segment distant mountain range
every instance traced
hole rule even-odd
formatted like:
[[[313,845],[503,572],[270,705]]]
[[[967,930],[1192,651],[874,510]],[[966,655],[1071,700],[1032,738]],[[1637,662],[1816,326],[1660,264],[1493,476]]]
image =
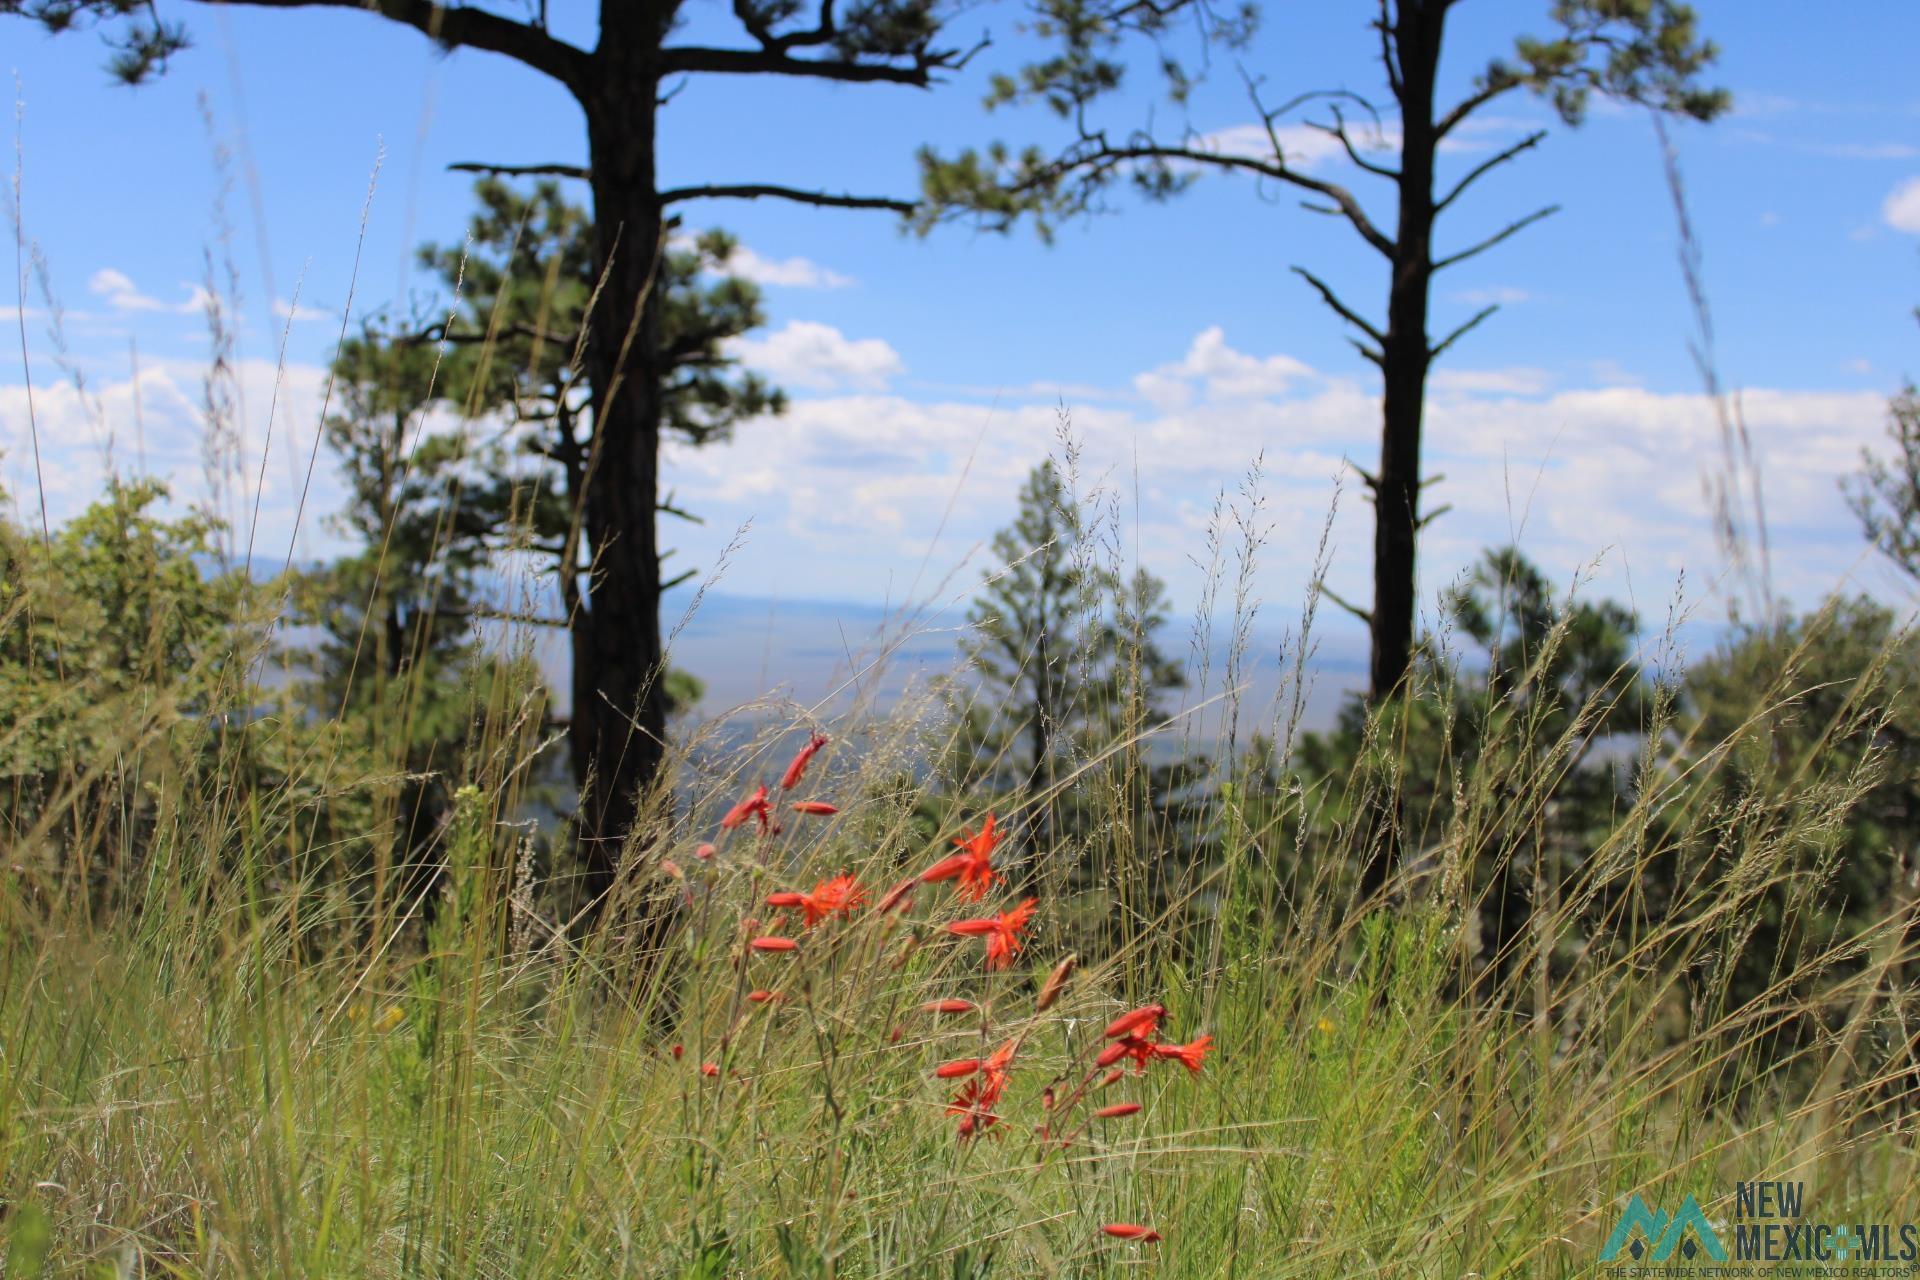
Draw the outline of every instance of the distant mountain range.
[[[869,604],[738,596],[709,592],[673,642],[672,663],[704,681],[707,690],[698,711],[709,716],[775,694],[807,708],[821,703],[829,714],[863,700],[879,711],[894,705],[905,692],[955,670],[966,606],[911,615]],[[1343,695],[1365,685],[1366,632],[1343,618],[1330,622],[1323,612],[1308,670],[1309,689],[1304,719],[1309,728],[1330,725]],[[1243,723],[1259,728],[1294,659],[1291,649],[1283,654],[1280,632],[1255,628],[1245,666]],[[686,614],[693,593],[683,588],[669,593],[662,607],[662,627],[671,632]],[[1207,696],[1218,695],[1225,674],[1224,625],[1217,625]],[[1169,626],[1162,646],[1176,658],[1192,659],[1190,640],[1183,627]],[[550,677],[564,677],[564,647],[553,637],[562,666],[549,668]],[[1195,689],[1185,699],[1191,704],[1204,700]],[[1216,708],[1202,718],[1218,719]]]

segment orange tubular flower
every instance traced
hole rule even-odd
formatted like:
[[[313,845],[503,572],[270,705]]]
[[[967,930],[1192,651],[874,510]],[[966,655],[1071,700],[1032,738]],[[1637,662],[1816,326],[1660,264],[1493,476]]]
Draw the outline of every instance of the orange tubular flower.
[[[1123,1076],[1123,1072],[1117,1068],[1108,1072],[1100,1081],[1096,1087],[1104,1089],[1119,1081]]]
[[[820,816],[833,816],[839,812],[837,806],[826,802],[810,801],[795,802],[791,807],[794,811],[803,815]]]
[[[780,999],[778,993],[765,989],[757,989],[749,993],[747,998],[754,1003],[763,1004]]]
[[[1199,1074],[1206,1054],[1212,1050],[1214,1038],[1210,1035],[1205,1035],[1185,1045],[1166,1044],[1152,1046],[1153,1056],[1180,1061],[1191,1073]]]
[[[936,1068],[934,1075],[940,1079],[957,1079],[973,1075],[981,1069],[982,1064],[980,1059],[965,1059],[947,1062]]]
[[[808,895],[793,891],[780,891],[768,895],[766,899],[766,905],[772,908],[800,909],[805,905]]]
[[[1065,989],[1066,983],[1076,967],[1078,957],[1069,955],[1059,963],[1049,975],[1042,987],[1036,1000],[1035,1012],[1044,1012],[1054,1004]]]
[[[805,895],[801,905],[805,915],[805,926],[810,927],[835,914],[849,914],[866,901],[866,895],[855,877],[844,874],[818,883],[812,892]]]
[[[704,860],[710,859],[716,854],[716,847],[710,843],[703,843],[696,848],[695,855],[698,858]]]
[[[1159,1019],[1165,1016],[1167,1011],[1163,1005],[1156,1003],[1141,1007],[1110,1022],[1102,1034],[1109,1039],[1117,1039],[1131,1035],[1146,1038],[1151,1036]]]
[[[775,953],[794,952],[798,947],[798,943],[793,939],[777,935],[773,936],[763,936],[752,939],[749,945],[755,951]]]
[[[830,741],[825,734],[813,733],[808,742],[796,754],[783,774],[780,783],[781,790],[792,790],[799,782],[814,755]]]
[[[1125,1059],[1131,1058],[1136,1063],[1136,1071],[1143,1071],[1146,1063],[1155,1055],[1157,1047],[1153,1042],[1141,1037],[1129,1035],[1108,1045],[1096,1059],[1095,1069],[1107,1068]]]
[[[721,830],[732,830],[744,824],[750,817],[757,820],[763,832],[771,830],[771,805],[768,799],[768,789],[763,783],[750,795],[735,805],[722,819],[720,824]]]
[[[907,903],[918,883],[917,877],[910,877],[893,886],[876,904],[875,909],[879,914],[886,914],[902,907]]]
[[[700,1073],[704,1076],[711,1078],[719,1075],[720,1071],[716,1063],[709,1062],[703,1062],[700,1068]]]
[[[948,1113],[962,1116],[958,1128],[958,1138],[965,1140],[989,1129],[1000,1121],[990,1110],[1004,1092],[1018,1042],[1010,1041],[983,1060],[947,1064],[951,1067],[971,1066],[977,1072],[948,1107]],[[968,1073],[956,1071],[955,1076]]]
[[[961,1014],[975,1011],[976,1007],[972,1002],[962,999],[942,999],[926,1002],[921,1007],[923,1012],[943,1014]]]
[[[970,861],[965,855],[954,855],[943,859],[920,873],[918,878],[921,883],[931,883],[958,878]]]
[[[1094,1114],[1097,1118],[1108,1119],[1122,1118],[1136,1114],[1142,1110],[1142,1104],[1135,1102],[1126,1102],[1112,1105],[1098,1109]]]
[[[1023,947],[1018,936],[1031,919],[1037,899],[1029,898],[1011,910],[996,917],[965,920],[949,923],[947,931],[958,936],[981,937],[986,940],[986,966],[991,969],[1005,969]]]
[[[1163,1239],[1158,1232],[1145,1225],[1125,1223],[1102,1224],[1101,1231],[1109,1236],[1123,1240],[1145,1243],[1159,1242]]]

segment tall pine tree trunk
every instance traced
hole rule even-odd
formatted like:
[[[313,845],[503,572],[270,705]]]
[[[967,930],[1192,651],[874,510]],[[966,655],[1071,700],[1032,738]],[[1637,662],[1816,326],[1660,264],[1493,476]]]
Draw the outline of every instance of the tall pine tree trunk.
[[[1383,385],[1381,452],[1375,492],[1374,592],[1370,629],[1369,705],[1378,708],[1400,693],[1411,669],[1415,641],[1417,540],[1420,523],[1421,457],[1425,385],[1431,360],[1427,323],[1432,269],[1432,230],[1435,217],[1434,160],[1438,142],[1434,114],[1435,78],[1443,33],[1444,5],[1407,2],[1400,6],[1396,31],[1403,135],[1397,229],[1381,362]],[[1366,897],[1386,887],[1398,858],[1398,823],[1392,796],[1377,798],[1361,879],[1361,893]]]
[[[658,52],[670,15],[653,5],[607,0],[596,59],[609,64],[595,79],[599,95],[586,102],[598,262],[605,284],[589,318],[586,358],[594,426],[585,486],[585,525],[591,572],[574,651],[572,757],[586,787],[580,835],[587,891],[597,899],[612,887],[640,802],[659,771],[664,754],[665,702],[659,617],[659,561],[656,528],[661,391],[659,360],[660,289],[656,287],[663,221],[655,168]]]

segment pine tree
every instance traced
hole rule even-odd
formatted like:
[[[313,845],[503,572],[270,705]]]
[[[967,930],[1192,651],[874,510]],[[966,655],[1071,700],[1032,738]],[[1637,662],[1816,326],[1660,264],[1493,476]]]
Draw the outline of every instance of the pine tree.
[[[954,693],[963,718],[955,742],[954,773],[971,796],[982,788],[1023,806],[1023,841],[1036,851],[1087,838],[1098,807],[1088,796],[1096,774],[1070,781],[1081,766],[1119,745],[1118,769],[1141,768],[1141,755],[1131,741],[1165,714],[1165,697],[1184,681],[1180,666],[1160,649],[1156,635],[1166,623],[1165,586],[1142,568],[1127,576],[1112,567],[1090,536],[1088,512],[1068,494],[1054,465],[1045,461],[1028,474],[1014,519],[992,539],[993,556],[1001,566],[988,574],[968,616],[969,630],[961,645],[969,679]]]
[[[1296,190],[1308,209],[1345,220],[1385,264],[1385,323],[1376,325],[1309,269],[1292,269],[1356,336],[1353,343],[1382,376],[1381,445],[1377,469],[1360,472],[1375,510],[1372,607],[1347,606],[1368,624],[1371,637],[1369,702],[1380,707],[1399,692],[1413,666],[1417,602],[1416,547],[1419,531],[1440,512],[1423,510],[1424,391],[1433,363],[1499,308],[1486,305],[1436,339],[1429,334],[1432,285],[1436,274],[1474,258],[1558,209],[1545,205],[1458,249],[1442,249],[1435,240],[1439,220],[1484,178],[1543,142],[1547,131],[1533,130],[1442,184],[1441,149],[1468,122],[1511,94],[1526,90],[1549,99],[1564,123],[1578,125],[1593,94],[1688,118],[1709,121],[1729,109],[1729,95],[1699,83],[1717,51],[1699,36],[1693,8],[1673,0],[1553,0],[1550,36],[1517,36],[1508,55],[1492,57],[1469,91],[1453,102],[1441,99],[1439,67],[1455,0],[1379,0],[1370,38],[1393,101],[1381,105],[1347,89],[1308,89],[1274,108],[1263,102],[1258,78],[1248,80],[1269,145],[1249,152],[1218,146],[1192,131],[1177,139],[1107,129],[1097,122],[1098,103],[1123,83],[1122,45],[1132,35],[1152,38],[1176,108],[1192,85],[1185,63],[1165,48],[1174,12],[1161,5],[1110,7],[1102,0],[1044,0],[1041,32],[1059,45],[1016,77],[999,77],[989,105],[1041,101],[1074,127],[1074,135],[1053,153],[1034,146],[1016,155],[1003,146],[946,157],[923,151],[921,229],[958,216],[999,231],[1030,217],[1045,235],[1056,221],[1100,210],[1114,183],[1129,183],[1150,199],[1169,199],[1205,172],[1237,173]],[[1336,141],[1355,169],[1390,186],[1396,203],[1393,224],[1377,223],[1353,189],[1318,175],[1284,141],[1286,117],[1311,103],[1326,114],[1307,123]],[[1207,43],[1242,50],[1253,33],[1256,11],[1250,3],[1225,16],[1201,8],[1198,23]],[[1369,892],[1385,884],[1395,859],[1395,816],[1380,814],[1379,855],[1366,870]],[[1396,115],[1398,137],[1389,147],[1379,123]],[[1350,125],[1346,112],[1368,116],[1371,130]],[[1376,158],[1383,147],[1397,152],[1397,166]]]
[[[667,705],[659,614],[661,572],[656,527],[661,433],[673,429],[675,372],[688,364],[676,347],[668,290],[657,286],[670,265],[674,210],[693,201],[772,198],[820,208],[910,211],[911,201],[758,182],[721,181],[666,188],[657,173],[663,119],[689,79],[801,81],[928,88],[940,74],[965,64],[969,51],[942,45],[943,28],[958,11],[937,0],[822,0],[812,12],[793,0],[740,0],[730,11],[737,42],[712,45],[677,40],[689,16],[681,0],[606,0],[596,8],[586,46],[554,32],[544,3],[521,16],[473,4],[438,4],[428,0],[243,0],[263,9],[330,8],[372,15],[417,32],[449,50],[470,49],[499,55],[560,85],[579,104],[586,137],[586,164],[473,165],[484,172],[541,174],[584,181],[593,197],[583,273],[597,299],[583,314],[577,385],[583,412],[568,411],[588,465],[568,516],[583,557],[595,564],[574,619],[573,756],[592,765],[582,812],[583,850],[596,894],[611,886],[621,851],[664,756]],[[36,20],[52,33],[96,23],[108,34],[114,73],[133,84],[161,70],[187,46],[185,28],[146,0],[0,0],[0,11]]]

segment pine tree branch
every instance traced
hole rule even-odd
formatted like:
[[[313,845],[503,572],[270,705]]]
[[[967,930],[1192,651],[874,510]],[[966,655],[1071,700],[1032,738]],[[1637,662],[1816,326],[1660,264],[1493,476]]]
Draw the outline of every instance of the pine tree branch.
[[[1435,272],[1468,259],[1497,245],[1526,227],[1559,211],[1560,206],[1556,204],[1541,208],[1511,223],[1492,236],[1462,251],[1437,260],[1431,268]]]
[[[1499,304],[1490,304],[1454,330],[1428,352],[1429,361],[1436,360],[1460,338],[1483,322],[1500,309]]]
[[[1518,79],[1502,79],[1489,81],[1446,113],[1435,126],[1435,142],[1443,139],[1456,127],[1476,111],[1517,86]]]
[[[1384,349],[1385,339],[1382,333],[1341,300],[1324,281],[1303,267],[1295,266],[1290,269],[1302,278],[1319,293],[1323,301],[1343,319],[1366,334],[1376,344]]]
[[[859,196],[812,191],[771,184],[734,184],[676,188],[663,191],[660,197],[663,204],[702,199],[746,199],[773,198],[820,207],[887,210],[904,214],[912,212],[916,207],[914,202],[887,197]]]
[[[1401,175],[1399,170],[1367,160],[1361,154],[1349,135],[1344,118],[1336,105],[1332,109],[1336,124],[1329,126],[1307,121],[1308,126],[1333,137],[1339,141],[1352,163],[1365,171],[1387,179],[1397,181]]]
[[[426,0],[195,0],[203,4],[238,3],[271,8],[329,7],[371,12],[416,29],[445,46],[475,48],[507,56],[562,83],[579,96],[588,83],[591,55],[537,27],[468,5],[441,6]]]
[[[1450,205],[1474,182],[1491,170],[1539,144],[1548,135],[1544,129],[1530,134],[1516,143],[1487,159],[1470,171],[1443,197],[1435,205],[1436,216]]]
[[[1371,628],[1373,618],[1371,611],[1349,602],[1322,581],[1319,585],[1319,591],[1336,605],[1351,614]]]
[[[662,75],[705,73],[732,74],[773,74],[815,78],[851,83],[891,83],[919,87],[931,86],[936,72],[958,70],[987,44],[985,39],[968,51],[940,50],[918,50],[907,65],[884,61],[864,62],[853,58],[809,59],[792,57],[777,46],[751,50],[688,46],[663,49],[658,63]]]
[[[551,176],[582,180],[590,180],[590,170],[583,166],[555,163],[548,164],[514,165],[491,164],[480,162],[458,162],[447,165],[449,171],[475,173],[500,176]]]

